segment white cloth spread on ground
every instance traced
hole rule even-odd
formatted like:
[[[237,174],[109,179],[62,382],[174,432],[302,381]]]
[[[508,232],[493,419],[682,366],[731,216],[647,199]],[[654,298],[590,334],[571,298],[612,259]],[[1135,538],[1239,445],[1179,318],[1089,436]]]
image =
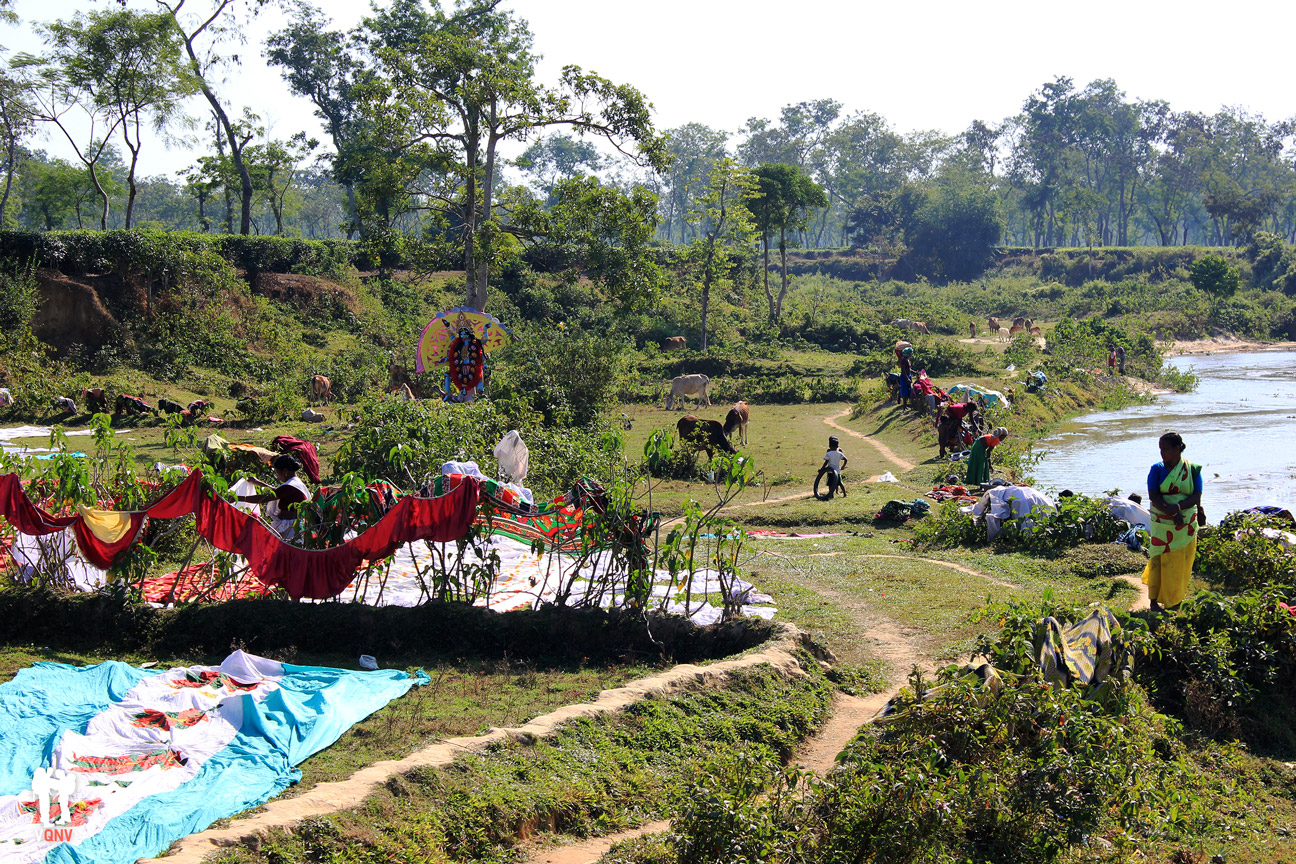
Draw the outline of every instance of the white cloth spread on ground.
[[[987,540],[994,540],[1002,530],[1002,522],[1008,519],[1020,519],[1023,527],[1029,527],[1033,522],[1030,518],[1031,511],[1036,505],[1050,511],[1057,509],[1053,500],[1032,487],[1021,487],[1008,485],[993,488],[984,493],[976,503],[962,509],[976,516],[984,516],[986,522]]]
[[[479,551],[468,546],[462,563],[458,558],[457,544],[428,544],[420,541],[402,547],[393,557],[390,569],[375,568],[367,577],[363,573],[339,597],[344,601],[359,599],[370,605],[414,606],[429,599],[431,568],[481,568],[486,559],[498,558],[495,580],[472,599],[473,604],[502,612],[553,604],[607,607],[622,601],[628,590],[626,575],[607,578],[612,553],[606,551],[584,558],[552,552],[536,555],[529,545],[507,537],[491,536]],[[711,623],[720,619],[723,610],[712,602],[723,588],[714,570],[701,570],[689,580],[685,574],[674,584],[668,571],[656,571],[650,591],[651,605],[673,614],[684,614],[700,625]],[[728,588],[732,602],[741,604],[743,614],[772,619],[776,611],[771,597],[757,592],[751,584],[737,578]]]

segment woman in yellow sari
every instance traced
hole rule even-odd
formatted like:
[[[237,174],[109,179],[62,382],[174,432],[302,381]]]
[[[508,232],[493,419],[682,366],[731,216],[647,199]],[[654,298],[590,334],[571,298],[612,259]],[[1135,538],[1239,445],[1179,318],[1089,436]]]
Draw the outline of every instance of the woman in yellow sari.
[[[1162,462],[1153,465],[1148,476],[1151,520],[1149,560],[1141,580],[1148,586],[1152,612],[1180,605],[1184,597],[1195,557],[1202,490],[1201,467],[1181,458],[1186,445],[1178,433],[1168,432],[1158,439]]]

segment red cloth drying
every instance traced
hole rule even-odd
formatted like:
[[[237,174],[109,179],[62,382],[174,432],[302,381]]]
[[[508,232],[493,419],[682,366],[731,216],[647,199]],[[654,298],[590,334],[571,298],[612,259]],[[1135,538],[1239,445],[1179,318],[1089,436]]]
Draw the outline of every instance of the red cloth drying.
[[[119,558],[127,552],[137,539],[145,519],[146,512],[135,512],[130,515],[131,528],[121,539],[112,543],[106,543],[98,538],[86,525],[83,519],[76,517],[72,525],[77,542],[83,557],[96,568],[106,570],[113,566]]]
[[[26,494],[16,473],[0,476],[0,514],[21,533],[33,536],[43,536],[62,531],[80,519],[76,516],[55,517],[35,505]]]
[[[272,440],[272,448],[283,453],[295,453],[299,458],[303,468],[311,482],[316,484],[320,483],[320,468],[316,446],[310,442],[290,436],[278,436]]]
[[[482,484],[473,478],[461,478],[444,494],[435,498],[405,497],[377,523],[349,542],[323,551],[302,549],[289,545],[264,524],[203,487],[201,471],[194,471],[175,489],[145,511],[132,514],[131,539],[105,545],[86,528],[79,516],[54,517],[34,505],[23,491],[16,475],[0,475],[0,513],[20,532],[40,536],[73,527],[83,554],[94,565],[106,569],[131,545],[144,518],[171,519],[194,513],[196,531],[218,549],[243,556],[259,579],[268,586],[282,585],[293,598],[325,599],[336,595],[351,582],[363,561],[382,561],[404,543],[415,541],[448,542],[462,538],[472,528]]]

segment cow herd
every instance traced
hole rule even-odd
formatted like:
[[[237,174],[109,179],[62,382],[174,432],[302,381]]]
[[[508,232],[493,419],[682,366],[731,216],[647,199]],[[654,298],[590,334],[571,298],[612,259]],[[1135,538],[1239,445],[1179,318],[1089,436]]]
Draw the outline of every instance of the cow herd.
[[[747,432],[751,409],[746,401],[737,401],[729,410],[723,423],[717,420],[702,419],[692,414],[686,415],[676,422],[679,441],[706,452],[709,459],[716,450],[731,454],[738,453],[732,443],[735,435],[744,447],[748,442]],[[699,408],[711,408],[709,393],[711,379],[705,374],[678,375],[673,379],[665,400],[664,408],[669,411],[676,406],[683,410],[685,397],[690,396],[697,400]]]

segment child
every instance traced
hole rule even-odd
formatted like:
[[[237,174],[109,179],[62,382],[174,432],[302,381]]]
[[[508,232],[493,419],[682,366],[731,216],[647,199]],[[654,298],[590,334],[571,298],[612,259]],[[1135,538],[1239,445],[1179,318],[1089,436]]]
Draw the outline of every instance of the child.
[[[837,489],[844,498],[847,494],[841,479],[841,472],[847,465],[848,459],[839,446],[839,439],[835,436],[829,436],[828,450],[824,458],[824,462],[821,470],[826,469],[831,470],[837,477]]]

